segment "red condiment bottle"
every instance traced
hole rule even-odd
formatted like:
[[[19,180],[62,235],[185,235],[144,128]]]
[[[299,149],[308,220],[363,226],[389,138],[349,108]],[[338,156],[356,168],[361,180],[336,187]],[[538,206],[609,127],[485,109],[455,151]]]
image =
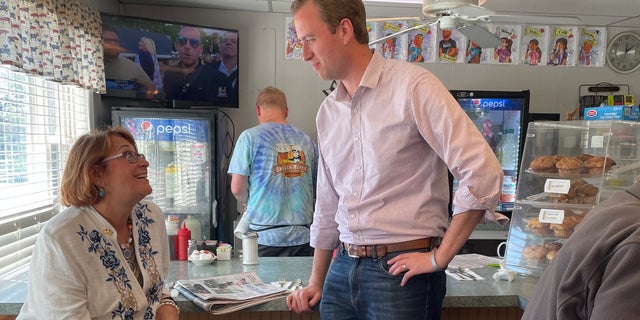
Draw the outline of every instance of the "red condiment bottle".
[[[176,241],[176,251],[177,251],[176,255],[178,260],[187,260],[188,258],[187,254],[188,248],[188,242],[191,238],[191,231],[183,224],[182,228],[178,230]]]

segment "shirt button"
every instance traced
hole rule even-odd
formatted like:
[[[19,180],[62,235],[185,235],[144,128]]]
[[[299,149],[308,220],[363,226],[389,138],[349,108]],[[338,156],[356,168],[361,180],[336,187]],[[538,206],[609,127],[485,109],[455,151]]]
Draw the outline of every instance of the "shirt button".
[[[358,192],[353,192],[352,194],[354,197],[358,195]]]
[[[359,137],[355,137],[354,140],[356,143],[359,142],[360,138],[359,140]]]

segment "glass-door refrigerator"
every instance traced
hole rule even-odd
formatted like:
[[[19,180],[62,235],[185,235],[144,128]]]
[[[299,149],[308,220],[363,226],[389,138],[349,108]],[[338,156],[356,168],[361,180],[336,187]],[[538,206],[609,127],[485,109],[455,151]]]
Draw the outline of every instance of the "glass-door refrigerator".
[[[167,221],[177,222],[178,226],[187,225],[192,233],[192,239],[201,240],[219,240],[216,228],[221,216],[220,204],[223,189],[221,168],[219,112],[214,109],[206,110],[112,107],[112,124],[123,126],[133,134],[140,153],[144,154],[149,162],[148,177],[153,191],[147,198],[157,204],[163,211]]]
[[[453,96],[481,133],[494,152],[502,167],[504,174],[502,193],[496,211],[510,216],[513,209],[518,176],[518,169],[522,153],[529,114],[529,104],[530,94],[529,90],[521,91],[495,91],[449,90]],[[450,176],[452,194],[457,188],[457,181]]]

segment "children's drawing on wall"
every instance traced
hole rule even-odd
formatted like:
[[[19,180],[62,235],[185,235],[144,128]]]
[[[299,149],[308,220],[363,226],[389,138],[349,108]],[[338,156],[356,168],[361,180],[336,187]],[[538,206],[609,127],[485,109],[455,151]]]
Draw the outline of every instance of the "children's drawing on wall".
[[[377,29],[378,23],[376,22],[367,21],[366,24],[367,31],[369,36],[369,42],[371,42],[377,39],[378,34],[377,33]],[[371,48],[375,48],[377,46],[373,45],[370,45]]]
[[[465,63],[465,53],[466,38],[458,30],[452,29],[443,29],[439,31],[438,44],[438,61],[446,63]]]
[[[556,38],[549,61],[549,65],[567,65],[567,60],[568,56],[567,49],[568,40],[564,37]]]
[[[458,52],[457,43],[451,36],[452,31],[449,29],[442,29],[442,38],[439,42],[439,47],[438,45],[439,53],[439,59],[442,61],[455,62],[457,57]]]
[[[538,39],[532,39],[527,43],[527,47],[524,60],[526,64],[534,66],[540,64],[540,61],[542,57],[542,53]]]
[[[435,37],[434,35],[435,27],[425,26],[414,30],[407,32],[408,40],[408,57],[407,61],[412,62],[435,62],[435,56],[433,53],[435,46]],[[413,22],[408,25],[409,28],[424,24],[420,22]]]
[[[549,26],[530,25],[523,27],[521,42],[525,49],[522,58],[523,60],[523,64],[532,66],[545,65],[547,64],[548,58]]]
[[[561,27],[557,27],[553,30],[551,42],[553,46],[550,53],[548,65],[560,66],[575,65],[576,59],[576,38],[577,28],[573,27],[569,27],[565,28]]]
[[[578,59],[576,64],[579,66],[594,67],[600,67],[604,65],[605,56],[604,56],[606,33],[606,28],[582,27],[580,30],[580,39],[578,43],[579,47]]]
[[[501,43],[499,47],[494,51],[494,60],[498,62],[499,63],[511,63],[511,49],[513,44],[513,40],[506,37],[501,37],[500,39]]]
[[[494,33],[500,40],[500,45],[493,50],[493,62],[500,64],[518,64],[519,50],[519,45],[521,30],[520,26],[514,25],[498,25],[494,27]]]
[[[407,34],[403,34],[386,39],[381,44],[381,54],[384,58],[388,59],[407,60]],[[383,22],[380,32],[380,38],[394,34],[406,28],[406,22],[402,21]]]
[[[474,42],[470,40],[467,41],[466,58],[466,63],[471,64],[478,64],[481,62],[482,54],[482,48],[481,48]]]
[[[294,22],[292,17],[287,17],[285,21],[286,21],[286,42],[285,55],[285,59],[300,59],[302,55],[302,44],[297,37],[295,26]]]
[[[409,57],[408,61],[413,62],[424,62],[423,50],[422,45],[424,41],[424,36],[420,33],[415,35],[410,39],[409,50]]]

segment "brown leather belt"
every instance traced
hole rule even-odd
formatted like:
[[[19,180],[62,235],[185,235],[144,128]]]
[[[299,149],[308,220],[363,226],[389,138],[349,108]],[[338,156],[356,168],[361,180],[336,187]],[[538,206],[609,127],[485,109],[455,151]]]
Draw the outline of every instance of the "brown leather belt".
[[[422,249],[431,249],[440,245],[440,238],[432,238],[426,238],[420,239],[397,243],[388,244],[366,245],[355,245],[346,243],[342,243],[349,256],[357,258],[377,258],[385,256],[388,253],[411,250]]]

